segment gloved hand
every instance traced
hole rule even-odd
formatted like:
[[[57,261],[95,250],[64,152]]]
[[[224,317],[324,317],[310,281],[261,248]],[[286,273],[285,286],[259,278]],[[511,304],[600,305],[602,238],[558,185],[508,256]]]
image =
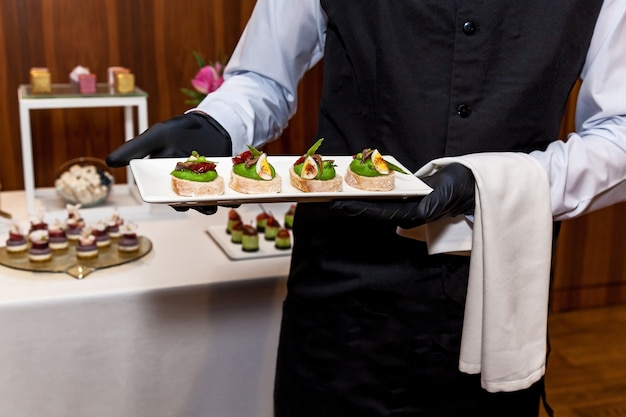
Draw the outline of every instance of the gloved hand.
[[[196,112],[180,115],[154,125],[136,137],[124,143],[109,154],[106,158],[107,165],[114,168],[126,166],[131,159],[138,159],[149,156],[153,158],[174,157],[188,157],[195,149],[200,155],[215,156],[232,156],[232,144],[229,134],[212,117]]]
[[[122,167],[128,165],[131,159],[139,159],[148,156],[153,158],[174,157],[188,157],[195,149],[200,155],[213,156],[232,156],[232,143],[229,135],[218,122],[209,116],[202,113],[193,112],[186,114],[180,115],[154,125],[136,137],[124,143],[109,154],[106,158],[107,165],[111,167]],[[193,209],[203,214],[214,214],[217,210],[217,205],[194,206]],[[189,207],[179,206],[172,206],[176,211],[187,211]]]
[[[411,228],[449,216],[455,216],[463,214],[473,214],[475,190],[475,180],[471,170],[461,164],[453,163],[442,168],[434,174],[422,180],[434,190],[424,197],[415,197],[399,200],[336,200],[331,203],[330,208],[342,216],[357,217],[372,221],[387,221],[403,228]]]

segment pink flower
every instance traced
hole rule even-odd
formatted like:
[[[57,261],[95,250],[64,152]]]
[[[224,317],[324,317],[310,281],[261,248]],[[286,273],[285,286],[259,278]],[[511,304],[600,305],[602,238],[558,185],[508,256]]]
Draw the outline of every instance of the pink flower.
[[[206,63],[203,57],[198,52],[192,51],[199,70],[191,81],[193,88],[180,88],[180,91],[187,97],[186,104],[197,106],[206,96],[219,88],[224,81],[223,74],[227,60],[226,57],[222,57],[215,61]]]
[[[207,65],[201,68],[191,82],[194,88],[199,92],[203,94],[208,94],[216,90],[224,81],[222,74],[223,69],[222,64],[216,63],[213,65]]]

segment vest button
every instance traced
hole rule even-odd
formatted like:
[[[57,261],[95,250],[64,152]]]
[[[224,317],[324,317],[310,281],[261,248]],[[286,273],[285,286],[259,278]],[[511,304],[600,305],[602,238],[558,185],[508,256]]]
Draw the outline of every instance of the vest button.
[[[462,28],[463,32],[467,35],[472,35],[477,31],[477,27],[475,23],[472,21],[468,21],[464,23]]]
[[[466,118],[470,116],[472,112],[472,108],[468,105],[466,104],[462,104],[457,107],[457,114],[462,118]]]

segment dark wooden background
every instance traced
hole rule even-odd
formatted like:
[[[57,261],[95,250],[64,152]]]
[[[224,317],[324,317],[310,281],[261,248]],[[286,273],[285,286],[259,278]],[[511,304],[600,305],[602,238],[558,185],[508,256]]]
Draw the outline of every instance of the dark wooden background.
[[[148,92],[149,125],[179,114],[189,108],[179,88],[188,86],[198,67],[191,52],[198,51],[209,61],[232,51],[254,6],[255,0],[82,0],[1,0],[0,5],[0,56],[5,64],[0,67],[0,177],[4,190],[22,190],[23,182],[17,92],[18,85],[29,83],[29,68],[43,66],[50,68],[53,83],[67,83],[69,72],[77,65],[87,66],[104,83],[108,66],[120,65],[130,68],[135,75],[137,86]],[[564,310],[622,302],[626,302],[625,207],[620,205],[565,223],[559,245],[555,265],[553,310]],[[36,187],[52,186],[56,167],[71,158],[88,155],[103,158],[124,140],[123,115],[121,108],[104,109],[36,110],[31,113]],[[301,85],[298,111],[280,140],[267,145],[267,150],[275,154],[296,154],[304,151],[312,141],[316,126],[321,84],[321,65],[307,74]],[[123,183],[125,170],[116,171],[116,179]]]

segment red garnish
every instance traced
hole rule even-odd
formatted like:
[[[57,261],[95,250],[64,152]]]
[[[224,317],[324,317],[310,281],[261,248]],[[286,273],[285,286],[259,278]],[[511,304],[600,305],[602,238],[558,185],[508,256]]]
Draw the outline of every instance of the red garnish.
[[[199,174],[205,173],[209,171],[214,171],[216,167],[216,164],[211,162],[195,162],[190,168],[192,172]]]
[[[270,216],[269,218],[268,216],[266,223],[266,227],[280,227],[280,225],[278,221],[274,216]]]
[[[238,220],[240,219],[240,215],[238,213],[235,209],[230,209],[228,215],[229,219],[232,220]]]
[[[265,220],[269,218],[270,217],[269,213],[265,212],[261,212],[261,213],[257,215],[256,219],[259,220]]]
[[[183,162],[178,162],[174,170],[181,171],[190,171],[199,174],[205,173],[209,171],[215,171],[216,165],[214,162],[204,162],[187,161]]]
[[[234,165],[243,163],[253,158],[251,150],[247,150],[232,158],[232,161]]]
[[[249,224],[247,224],[243,226],[243,233],[244,235],[253,236],[258,234],[258,232],[256,228]]]
[[[300,157],[294,162],[294,166],[304,163],[305,159],[305,158],[306,157],[302,156]]]
[[[280,228],[277,233],[276,237],[279,238],[288,238],[290,237],[290,233],[288,229],[286,228]]]

